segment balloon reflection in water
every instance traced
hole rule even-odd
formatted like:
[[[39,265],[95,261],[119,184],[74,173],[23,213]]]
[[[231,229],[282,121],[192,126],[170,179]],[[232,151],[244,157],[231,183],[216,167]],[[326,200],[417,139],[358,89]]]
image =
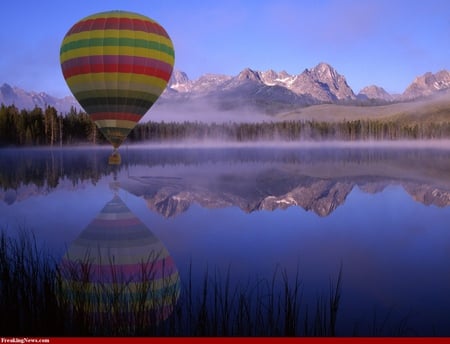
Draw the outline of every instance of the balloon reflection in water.
[[[111,331],[115,333],[133,333],[158,324],[169,317],[176,305],[180,294],[180,284],[178,271],[172,258],[163,244],[129,209],[116,194],[96,217],[69,247],[60,264],[60,279],[62,293],[60,301],[70,312],[75,319],[82,319],[82,325],[96,334]]]

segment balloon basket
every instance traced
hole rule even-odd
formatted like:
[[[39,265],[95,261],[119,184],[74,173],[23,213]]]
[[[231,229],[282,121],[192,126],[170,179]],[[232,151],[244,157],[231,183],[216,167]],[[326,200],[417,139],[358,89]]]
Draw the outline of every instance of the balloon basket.
[[[121,157],[119,153],[120,152],[114,151],[109,157],[108,161],[109,165],[117,165],[121,164]]]

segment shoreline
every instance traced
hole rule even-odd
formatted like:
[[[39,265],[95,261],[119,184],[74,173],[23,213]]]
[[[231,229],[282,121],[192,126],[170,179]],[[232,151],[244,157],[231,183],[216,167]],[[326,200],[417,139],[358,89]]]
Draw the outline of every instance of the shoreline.
[[[135,143],[125,143],[117,150],[122,152],[128,149],[189,149],[197,149],[202,148],[206,149],[223,148],[263,148],[292,149],[296,148],[303,149],[338,149],[342,148],[365,149],[371,148],[386,149],[433,149],[450,150],[450,139],[426,139],[422,140],[327,140],[323,141],[313,140],[286,141],[268,140],[247,141],[239,142],[234,141],[202,140],[188,140],[172,141],[154,142],[150,141]],[[0,150],[51,150],[55,151],[72,149],[81,150],[88,150],[92,149],[101,150],[114,150],[111,146],[107,144],[98,145],[90,144],[80,144],[78,145],[65,145],[61,146],[57,145],[11,146],[0,147]]]

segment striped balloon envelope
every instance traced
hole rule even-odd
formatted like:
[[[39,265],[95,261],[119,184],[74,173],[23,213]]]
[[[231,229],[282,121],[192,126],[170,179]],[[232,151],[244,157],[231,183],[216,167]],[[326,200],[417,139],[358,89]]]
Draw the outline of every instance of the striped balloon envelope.
[[[65,35],[60,48],[60,59],[63,75],[72,93],[115,149],[119,147],[137,123],[153,105],[164,90],[172,74],[174,62],[174,49],[172,41],[163,27],[155,21],[140,14],[123,11],[110,11],[91,15],[79,21]]]
[[[180,292],[180,284],[178,270],[172,258],[164,245],[130,210],[116,194],[72,243],[67,250],[59,266],[61,292],[58,299],[71,313],[78,312],[74,318],[85,319],[85,323],[93,333],[110,335],[122,328],[122,333],[134,333],[133,328],[137,326],[143,327],[155,325],[168,318],[176,306]],[[114,328],[109,327],[113,324]]]

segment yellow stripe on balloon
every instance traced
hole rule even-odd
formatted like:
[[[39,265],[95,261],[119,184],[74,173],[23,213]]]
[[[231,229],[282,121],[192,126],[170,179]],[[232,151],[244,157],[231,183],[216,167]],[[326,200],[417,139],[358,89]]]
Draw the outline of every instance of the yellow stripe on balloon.
[[[111,127],[114,128],[121,128],[132,129],[136,126],[136,122],[124,120],[118,120],[110,119],[108,120],[99,120],[95,121],[99,128]]]
[[[137,218],[131,212],[113,213],[101,212],[103,213],[98,214],[96,218],[96,219],[109,220],[111,221],[116,220],[132,219]]]
[[[175,284],[179,281],[179,276],[177,272],[176,272],[163,279],[153,280],[149,280],[147,284],[151,284],[151,290],[155,291],[161,289],[166,288]],[[99,287],[96,283],[87,283],[83,281],[76,281],[72,280],[68,281],[63,279],[62,284],[67,287],[68,283],[73,288],[82,289],[86,292],[92,292]],[[142,291],[143,286],[143,282],[131,282],[127,281],[126,285],[127,291],[133,293],[138,291]],[[123,283],[103,283],[113,290],[119,290],[124,287]]]
[[[172,48],[172,41],[169,39],[161,35],[152,33],[148,33],[140,31],[126,30],[94,30],[92,31],[85,31],[77,33],[72,34],[64,38],[64,45],[80,40],[88,39],[103,38],[125,38],[138,39],[158,42]]]
[[[145,92],[149,93],[153,95],[159,95],[164,89],[159,85],[155,85],[147,83],[142,83],[130,81],[124,82],[117,82],[117,80],[103,81],[105,80],[91,80],[86,84],[82,83],[76,84],[72,84],[70,89],[74,93],[84,93],[89,91],[94,92],[101,90],[136,91],[141,92]]]
[[[85,74],[75,75],[65,80],[73,93],[73,89],[87,90],[91,89],[95,89],[97,85],[105,85],[107,84],[117,86],[114,88],[122,88],[121,84],[125,87],[129,85],[137,84],[149,85],[151,89],[163,91],[168,83],[164,80],[156,77],[139,74],[117,73],[97,73],[93,74]],[[103,86],[100,89],[106,88]],[[149,88],[149,92],[152,92]]]
[[[116,45],[118,46],[111,46],[89,47],[74,49],[65,52],[60,55],[61,64],[71,59],[86,56],[116,55],[123,55],[130,56],[151,58],[165,62],[172,65],[174,64],[174,57],[164,52],[157,50],[144,48],[134,47],[122,46]]]

